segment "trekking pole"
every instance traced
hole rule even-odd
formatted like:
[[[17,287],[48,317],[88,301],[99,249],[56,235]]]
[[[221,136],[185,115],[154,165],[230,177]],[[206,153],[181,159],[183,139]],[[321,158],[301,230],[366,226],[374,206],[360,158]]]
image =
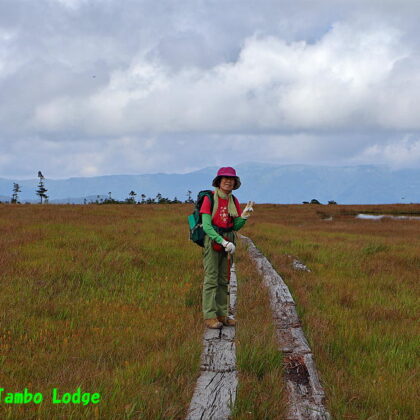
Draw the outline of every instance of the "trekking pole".
[[[227,265],[228,275],[227,280],[228,278],[228,284],[230,284],[230,262],[231,262],[230,260],[231,256],[230,258],[230,253],[228,253],[227,258]]]

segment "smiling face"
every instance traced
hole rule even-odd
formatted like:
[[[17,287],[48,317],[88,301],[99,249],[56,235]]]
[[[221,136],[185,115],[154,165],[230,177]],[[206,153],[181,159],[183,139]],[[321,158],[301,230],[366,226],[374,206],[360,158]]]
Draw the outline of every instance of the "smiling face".
[[[220,183],[220,188],[225,194],[231,193],[235,185],[235,178],[233,177],[222,177]]]

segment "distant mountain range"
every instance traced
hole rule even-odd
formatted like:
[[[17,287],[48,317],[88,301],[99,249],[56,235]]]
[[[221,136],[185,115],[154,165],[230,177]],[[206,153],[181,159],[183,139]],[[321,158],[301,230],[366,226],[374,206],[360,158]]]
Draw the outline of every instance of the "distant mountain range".
[[[316,199],[323,203],[333,200],[340,204],[420,203],[420,169],[405,169],[395,170],[382,165],[344,166],[338,167],[301,165],[281,165],[252,162],[234,165],[242,182],[241,188],[234,192],[241,202],[252,200],[258,203],[299,203]],[[83,203],[85,199],[89,202],[108,197],[111,191],[112,198],[120,200],[127,198],[131,189],[137,193],[137,200],[141,201],[141,194],[154,199],[159,192],[163,197],[185,201],[189,189],[194,200],[201,189],[212,189],[211,183],[217,171],[218,167],[209,167],[185,174],[166,174],[118,175],[70,178],[62,180],[44,179],[50,203]],[[20,185],[22,191],[19,196],[21,202],[38,202],[39,200],[35,193],[39,179],[17,180],[0,178],[0,201],[10,201],[14,181]]]

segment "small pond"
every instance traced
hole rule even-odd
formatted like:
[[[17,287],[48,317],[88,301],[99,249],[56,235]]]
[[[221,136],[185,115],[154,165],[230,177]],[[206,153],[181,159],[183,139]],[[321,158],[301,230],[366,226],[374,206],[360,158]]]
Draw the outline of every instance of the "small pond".
[[[394,215],[379,215],[363,214],[359,214],[354,217],[361,219],[375,220],[379,220],[383,218],[388,218],[401,220],[414,219],[420,220],[420,216],[414,216]]]

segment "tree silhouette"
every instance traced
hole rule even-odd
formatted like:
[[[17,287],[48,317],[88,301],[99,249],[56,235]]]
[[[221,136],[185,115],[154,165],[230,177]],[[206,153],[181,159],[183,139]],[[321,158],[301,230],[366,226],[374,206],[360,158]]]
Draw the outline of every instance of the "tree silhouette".
[[[135,204],[135,196],[137,195],[132,189],[129,194],[129,198],[126,199],[126,202],[131,204]]]
[[[13,183],[13,192],[12,196],[11,203],[18,203],[18,193],[21,192],[19,184],[15,183]]]
[[[188,190],[187,193],[188,198],[186,202],[187,203],[194,203],[194,201],[193,201],[191,196],[192,192],[193,191]]]
[[[48,195],[44,194],[49,190],[46,189],[44,185],[44,181],[45,177],[42,175],[41,171],[38,171],[38,176],[40,179],[38,186],[38,191],[37,189],[36,194],[40,196],[41,203],[41,205],[43,201],[43,198],[46,203],[48,202]]]
[[[147,198],[145,194],[141,194],[141,201],[137,202],[137,204],[173,204],[182,203],[182,201],[178,200],[176,196],[173,201],[167,197],[163,197],[161,193],[157,193],[155,198],[148,197]],[[137,193],[132,190],[129,194],[129,198],[127,198],[121,201],[111,198],[111,192],[108,192],[109,196],[106,200],[101,199],[100,202],[97,199],[96,202],[98,204],[136,204],[136,199]]]

